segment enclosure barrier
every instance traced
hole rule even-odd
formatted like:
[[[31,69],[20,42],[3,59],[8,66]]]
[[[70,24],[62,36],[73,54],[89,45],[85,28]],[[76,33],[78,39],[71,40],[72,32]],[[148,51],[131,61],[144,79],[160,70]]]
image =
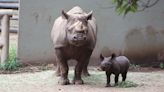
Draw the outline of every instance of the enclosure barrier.
[[[2,27],[1,30],[1,40],[0,44],[1,54],[1,60],[0,64],[3,65],[4,65],[6,60],[7,60],[9,53],[9,32],[10,18],[13,14],[13,10],[7,9],[2,9],[1,11],[0,9],[0,13],[1,27]]]
[[[19,0],[0,0],[0,9],[11,9],[16,11],[14,11],[15,13],[13,13],[17,15],[13,15],[11,19],[10,17],[10,20],[17,21],[18,21],[18,13],[16,13],[18,11],[19,7]],[[17,26],[13,25],[15,26],[11,26],[9,30],[11,34],[12,33],[17,33],[18,31],[18,30]],[[1,32],[1,27],[0,30]]]

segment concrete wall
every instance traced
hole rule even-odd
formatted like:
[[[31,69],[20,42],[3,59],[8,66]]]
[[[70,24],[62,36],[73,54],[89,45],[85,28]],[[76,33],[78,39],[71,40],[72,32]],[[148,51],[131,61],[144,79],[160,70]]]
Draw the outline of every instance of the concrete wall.
[[[77,5],[84,9],[84,10],[88,12],[93,9],[93,13],[97,20],[98,28],[98,39],[95,51],[94,51],[92,56],[91,61],[94,61],[94,64],[97,64],[98,58],[101,51],[103,48],[103,53],[107,53],[106,50],[113,51],[123,54],[129,57],[132,62],[141,63],[145,62],[149,64],[149,62],[155,62],[163,59],[162,54],[163,56],[164,50],[164,8],[163,3],[164,5],[164,0],[160,0],[155,6],[145,10],[144,12],[139,12],[134,14],[130,13],[125,18],[117,14],[114,10],[114,8],[110,8],[111,5],[110,0],[20,0],[20,12],[19,31],[18,54],[18,58],[20,62],[27,63],[29,62],[34,63],[45,63],[54,61],[54,56],[53,47],[52,43],[50,39],[50,33],[54,21],[61,13],[62,8],[67,11],[73,7]]]

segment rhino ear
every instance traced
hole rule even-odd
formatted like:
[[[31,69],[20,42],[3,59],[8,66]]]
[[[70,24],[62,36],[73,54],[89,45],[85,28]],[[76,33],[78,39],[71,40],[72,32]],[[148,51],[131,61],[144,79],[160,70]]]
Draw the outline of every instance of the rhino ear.
[[[114,53],[111,54],[111,59],[115,58],[116,56],[116,54]]]
[[[100,60],[103,61],[104,59],[103,55],[101,53],[100,55]]]
[[[62,18],[67,19],[69,18],[69,16],[63,9],[62,11]]]
[[[87,20],[91,20],[92,18],[92,13],[94,12],[90,11],[86,16]]]

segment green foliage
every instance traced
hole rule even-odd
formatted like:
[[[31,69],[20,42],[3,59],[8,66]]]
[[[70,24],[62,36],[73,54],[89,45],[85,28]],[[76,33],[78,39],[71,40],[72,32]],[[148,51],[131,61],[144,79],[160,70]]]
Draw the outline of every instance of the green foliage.
[[[164,63],[160,63],[159,67],[162,69],[164,69]]]
[[[138,8],[138,4],[136,3],[140,0],[112,0],[113,4],[117,5],[116,6],[116,11],[120,14],[124,14],[124,16],[128,14],[130,12],[136,13],[134,12],[136,12]]]
[[[13,46],[9,49],[9,57],[6,62],[5,64],[0,66],[0,69],[5,70],[11,70],[9,71],[13,70],[16,70],[20,67],[20,63],[17,62],[16,57],[16,48],[17,47]]]
[[[130,81],[126,81],[118,83],[118,85],[116,85],[116,87],[123,88],[136,87],[139,85],[135,83]]]

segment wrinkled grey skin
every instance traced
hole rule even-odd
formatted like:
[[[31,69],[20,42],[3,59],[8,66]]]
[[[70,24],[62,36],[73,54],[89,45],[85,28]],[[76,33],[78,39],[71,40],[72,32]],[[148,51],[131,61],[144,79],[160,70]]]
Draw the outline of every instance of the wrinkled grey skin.
[[[61,77],[58,83],[62,85],[66,85],[70,83],[68,77],[68,72],[69,68],[67,62],[69,59],[73,59],[77,60],[77,64],[75,67],[75,75],[73,81],[74,84],[83,84],[83,80],[81,79],[81,75],[83,71],[84,75],[89,75],[87,68],[89,61],[91,55],[96,43],[97,30],[96,21],[94,17],[92,16],[92,12],[88,13],[85,13],[80,7],[76,6],[66,13],[67,12],[62,11],[62,13],[60,17],[59,17],[55,20],[53,28],[51,32],[51,37],[54,45],[56,60],[57,66],[57,70],[56,74],[61,76],[59,77]]]
[[[110,75],[113,74],[115,75],[115,85],[117,85],[119,76],[120,73],[122,76],[122,81],[125,81],[126,79],[126,77],[129,67],[130,64],[128,58],[124,56],[118,56],[117,58],[115,54],[112,54],[111,57],[102,57],[104,56],[100,55],[101,62],[100,66],[100,70],[105,71],[106,73],[107,80],[106,87],[110,87],[111,86],[110,83]]]

